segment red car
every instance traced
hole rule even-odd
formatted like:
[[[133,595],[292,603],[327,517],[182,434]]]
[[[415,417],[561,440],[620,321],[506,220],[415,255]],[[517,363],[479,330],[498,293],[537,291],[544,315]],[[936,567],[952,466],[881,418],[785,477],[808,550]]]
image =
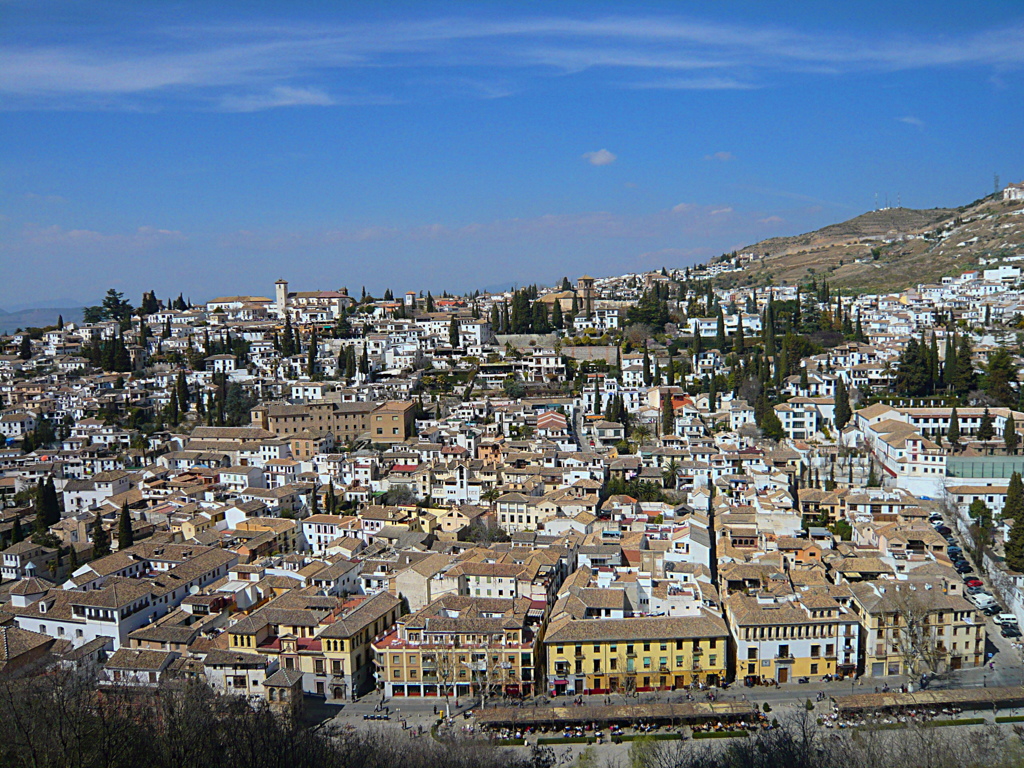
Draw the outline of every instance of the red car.
[[[977,578],[970,578],[965,581],[965,586],[970,587],[983,586],[983,582]]]

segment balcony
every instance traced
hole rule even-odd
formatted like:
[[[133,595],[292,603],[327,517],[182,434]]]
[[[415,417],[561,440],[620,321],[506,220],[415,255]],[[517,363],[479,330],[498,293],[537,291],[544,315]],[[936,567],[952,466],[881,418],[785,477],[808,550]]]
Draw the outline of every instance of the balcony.
[[[795,663],[795,657],[791,654],[786,655],[776,655],[774,658],[777,663],[790,664]]]

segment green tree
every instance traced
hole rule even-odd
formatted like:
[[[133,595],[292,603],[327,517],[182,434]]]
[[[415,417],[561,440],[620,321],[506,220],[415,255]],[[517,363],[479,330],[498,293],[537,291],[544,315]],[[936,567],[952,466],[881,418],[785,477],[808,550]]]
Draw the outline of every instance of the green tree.
[[[667,435],[671,435],[675,433],[675,421],[671,395],[662,395],[662,432],[663,436]]]
[[[318,355],[318,336],[317,327],[314,325],[312,329],[308,345],[306,371],[307,375],[311,378],[316,374],[316,367]]]
[[[282,356],[286,358],[295,354],[295,337],[290,318],[286,312],[285,320],[285,324],[282,337],[280,344]]]
[[[1022,483],[1022,478],[1021,473],[1015,471],[1011,475],[1007,489],[1004,505],[1000,516],[1005,520],[1024,520],[1024,483]]]
[[[31,339],[27,331],[22,337],[19,349],[18,357],[22,360],[26,361],[32,358],[33,352],[32,353]]]
[[[553,305],[550,322],[551,326],[555,329],[560,330],[564,328],[564,320],[560,300],[556,299]]]
[[[1017,519],[1012,523],[1004,550],[1005,562],[1010,569],[1019,573],[1024,573],[1024,520]]]
[[[93,550],[93,558],[96,559],[107,556],[111,553],[111,545],[109,536],[107,532],[103,527],[101,518],[98,515],[93,528],[92,536]]]
[[[434,300],[430,291],[428,291],[425,306],[425,310],[427,313],[431,313],[435,312],[435,307]]]
[[[947,433],[947,438],[952,447],[955,449],[960,439],[960,434],[959,419],[956,407],[953,407],[950,414],[950,421]]]
[[[977,436],[978,440],[985,441],[991,440],[994,436],[994,425],[987,406],[984,410],[982,418],[978,429]]]
[[[457,318],[453,315],[450,321],[449,328],[449,345],[454,349],[459,348],[459,326]]]
[[[1020,437],[1016,430],[1015,420],[1011,411],[1007,418],[1004,427],[1004,445],[1007,452],[1016,455],[1020,442]]]
[[[954,392],[959,396],[964,396],[974,389],[976,382],[976,376],[973,365],[973,351],[969,340],[966,336],[962,336],[959,341],[959,345],[957,350],[955,370],[953,376],[952,384]]]
[[[837,380],[835,395],[834,418],[835,425],[838,431],[842,431],[848,423],[852,415],[849,399],[849,395],[847,387],[844,380],[841,378]]]
[[[720,351],[724,353],[726,348],[727,340],[726,329],[723,310],[720,304],[717,309],[716,344],[716,348]]]
[[[134,311],[129,301],[123,299],[123,293],[117,291],[113,288],[109,288],[102,303],[102,309],[104,318],[120,322],[129,318]]]
[[[134,544],[134,535],[131,516],[126,500],[122,505],[119,518],[118,539],[118,551],[126,549]]]
[[[183,413],[187,413],[189,409],[190,394],[183,370],[179,370],[176,383],[176,390],[178,397],[179,408]]]
[[[1017,381],[1017,367],[1009,350],[1000,346],[989,358],[982,384],[983,388],[987,395],[1001,405],[1008,407],[1014,407],[1017,403],[1017,393],[1014,388]]]

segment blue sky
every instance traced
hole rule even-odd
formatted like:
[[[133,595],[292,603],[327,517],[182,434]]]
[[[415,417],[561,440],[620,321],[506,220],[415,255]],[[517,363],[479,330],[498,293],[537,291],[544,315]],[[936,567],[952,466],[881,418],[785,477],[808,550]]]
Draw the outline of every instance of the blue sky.
[[[92,303],[113,285],[136,301],[143,289],[201,299],[231,293],[271,294],[273,280],[286,276],[296,288],[465,290],[502,283],[554,282],[558,278],[684,265],[769,237],[800,232],[853,216],[887,200],[921,208],[963,204],[991,192],[995,172],[1005,183],[1024,179],[1024,6],[1020,2],[924,3],[633,3],[63,2],[0,0],[0,308],[66,298]]]

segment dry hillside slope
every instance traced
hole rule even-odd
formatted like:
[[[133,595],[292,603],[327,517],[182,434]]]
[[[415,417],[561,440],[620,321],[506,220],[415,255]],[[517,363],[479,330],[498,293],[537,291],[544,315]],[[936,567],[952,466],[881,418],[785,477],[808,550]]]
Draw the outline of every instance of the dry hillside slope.
[[[977,266],[980,257],[989,258],[1024,255],[1024,203],[1003,202],[1001,197],[991,196],[961,208],[920,210],[897,208],[878,210],[802,235],[772,238],[742,249],[739,253],[756,255],[741,272],[727,273],[720,278],[721,284],[755,285],[790,284],[807,281],[811,276],[826,277],[832,285],[857,292],[888,292],[939,280]]]

